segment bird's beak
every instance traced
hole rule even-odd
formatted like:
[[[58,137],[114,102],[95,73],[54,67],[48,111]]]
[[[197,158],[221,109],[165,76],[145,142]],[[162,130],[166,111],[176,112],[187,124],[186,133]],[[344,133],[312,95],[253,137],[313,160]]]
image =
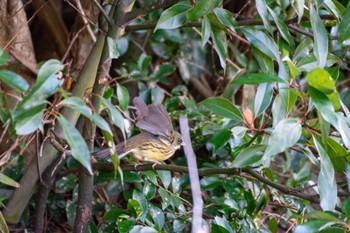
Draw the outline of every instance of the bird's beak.
[[[185,142],[183,142],[182,141],[181,146],[186,146]]]

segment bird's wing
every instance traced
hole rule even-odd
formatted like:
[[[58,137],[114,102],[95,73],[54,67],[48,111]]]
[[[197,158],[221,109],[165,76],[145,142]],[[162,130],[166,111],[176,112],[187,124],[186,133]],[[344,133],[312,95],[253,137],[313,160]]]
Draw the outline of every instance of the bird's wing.
[[[160,104],[147,106],[140,97],[136,97],[133,101],[136,108],[137,117],[136,118],[136,126],[143,130],[153,134],[158,135],[165,136],[170,138],[172,134],[173,128],[169,115],[165,109],[163,105]]]

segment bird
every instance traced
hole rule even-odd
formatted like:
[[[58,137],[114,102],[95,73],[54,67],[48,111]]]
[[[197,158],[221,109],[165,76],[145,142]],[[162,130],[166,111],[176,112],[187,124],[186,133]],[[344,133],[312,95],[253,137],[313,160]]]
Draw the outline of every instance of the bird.
[[[176,150],[180,149],[182,145],[184,145],[181,134],[174,130],[168,113],[162,104],[146,105],[144,101],[139,97],[134,97],[133,102],[136,109],[136,126],[141,129],[141,133],[130,138],[125,141],[120,143],[115,146],[115,150],[118,155],[119,159],[129,154],[133,154],[136,159],[142,161],[148,161],[156,163],[166,160],[173,156]],[[107,148],[94,153],[95,157],[102,158],[109,158],[111,150]]]

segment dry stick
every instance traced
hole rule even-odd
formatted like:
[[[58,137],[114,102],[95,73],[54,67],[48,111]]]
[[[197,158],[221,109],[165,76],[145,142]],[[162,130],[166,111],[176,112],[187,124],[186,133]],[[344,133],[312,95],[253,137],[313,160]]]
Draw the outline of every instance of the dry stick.
[[[184,144],[185,142],[184,151],[187,160],[192,194],[193,204],[192,233],[202,232],[206,232],[202,226],[203,202],[201,195],[200,185],[196,160],[195,154],[193,150],[189,132],[188,120],[186,116],[182,115],[179,120],[182,137]]]

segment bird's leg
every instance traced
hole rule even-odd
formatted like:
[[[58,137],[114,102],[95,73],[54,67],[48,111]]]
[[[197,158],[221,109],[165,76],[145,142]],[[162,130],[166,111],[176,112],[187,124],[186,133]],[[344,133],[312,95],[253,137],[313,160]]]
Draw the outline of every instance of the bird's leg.
[[[152,165],[152,170],[155,170],[155,166],[159,164],[162,164],[158,161],[155,160],[153,161],[154,160],[150,161],[155,163]]]

